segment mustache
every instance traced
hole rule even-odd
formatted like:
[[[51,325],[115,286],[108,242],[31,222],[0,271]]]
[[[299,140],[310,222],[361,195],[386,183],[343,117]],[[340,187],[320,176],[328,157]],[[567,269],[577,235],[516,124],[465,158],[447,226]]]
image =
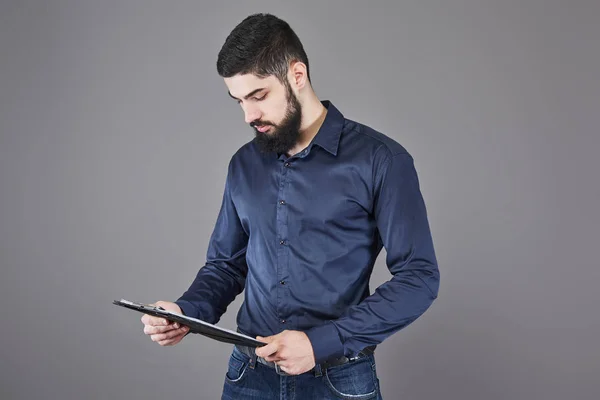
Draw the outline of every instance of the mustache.
[[[271,126],[275,126],[276,125],[268,121],[254,121],[249,124],[251,127],[262,126],[267,126],[267,125]]]

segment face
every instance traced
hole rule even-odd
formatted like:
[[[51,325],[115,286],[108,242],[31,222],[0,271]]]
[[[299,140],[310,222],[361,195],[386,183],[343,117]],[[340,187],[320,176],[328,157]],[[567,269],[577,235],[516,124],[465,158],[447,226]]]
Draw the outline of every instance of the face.
[[[245,115],[245,120],[255,131],[257,144],[263,152],[272,152],[285,153],[294,147],[300,138],[300,130],[302,115],[301,106],[296,96],[288,85],[283,85],[274,75],[262,79],[250,74],[225,78],[225,82],[229,89],[229,93],[241,106]]]

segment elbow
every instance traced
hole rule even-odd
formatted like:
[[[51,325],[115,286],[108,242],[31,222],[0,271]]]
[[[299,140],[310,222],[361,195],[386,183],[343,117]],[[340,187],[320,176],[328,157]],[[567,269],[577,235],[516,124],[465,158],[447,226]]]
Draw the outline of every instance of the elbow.
[[[413,274],[415,274],[429,293],[431,301],[437,299],[439,293],[440,279],[440,274],[439,269],[437,263],[430,263],[427,267],[418,269],[416,270],[412,270]]]
[[[427,275],[425,282],[431,293],[434,301],[438,296],[439,292],[440,280],[440,274],[439,269],[437,263],[434,263],[429,270],[426,271]]]

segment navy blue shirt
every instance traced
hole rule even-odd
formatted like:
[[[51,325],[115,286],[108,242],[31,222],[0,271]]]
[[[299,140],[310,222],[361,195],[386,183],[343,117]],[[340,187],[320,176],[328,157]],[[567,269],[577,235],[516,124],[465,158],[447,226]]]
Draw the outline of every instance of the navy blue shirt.
[[[236,296],[245,289],[244,301],[237,315],[238,330],[251,336],[269,336],[287,329],[304,331],[310,339],[317,364],[331,357],[352,356],[365,347],[377,344],[420,317],[438,295],[439,273],[426,211],[412,157],[402,145],[369,127],[345,118],[330,101],[322,101],[327,110],[326,117],[316,136],[304,150],[290,157],[285,154],[261,153],[254,140],[241,147],[230,160],[222,204],[208,248],[206,265],[201,268],[191,286],[176,302],[185,314],[215,324]],[[376,259],[383,246],[387,250],[386,264],[393,277],[370,294],[369,280]]]

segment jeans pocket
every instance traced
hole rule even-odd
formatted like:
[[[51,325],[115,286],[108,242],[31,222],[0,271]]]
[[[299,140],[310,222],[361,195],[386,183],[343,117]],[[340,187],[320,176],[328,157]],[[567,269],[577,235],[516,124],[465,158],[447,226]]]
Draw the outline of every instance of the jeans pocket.
[[[327,386],[334,395],[341,399],[363,400],[376,399],[378,388],[375,371],[375,367],[373,355],[369,355],[352,362],[338,366],[326,369],[324,373],[324,378]]]
[[[235,347],[234,348],[228,362],[228,369],[226,373],[225,378],[228,382],[232,383],[236,383],[241,381],[246,374],[247,368],[249,364],[250,358],[246,355],[242,353]]]

